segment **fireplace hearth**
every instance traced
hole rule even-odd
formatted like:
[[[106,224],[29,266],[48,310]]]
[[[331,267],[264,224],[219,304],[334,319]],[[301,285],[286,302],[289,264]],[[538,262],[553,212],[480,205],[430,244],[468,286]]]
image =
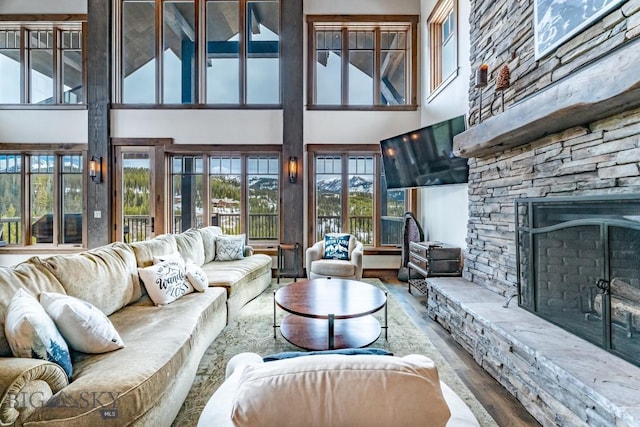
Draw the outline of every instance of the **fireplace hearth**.
[[[530,198],[517,199],[515,203],[516,221],[516,255],[519,297],[521,307],[606,350],[640,367],[640,195],[621,195]]]

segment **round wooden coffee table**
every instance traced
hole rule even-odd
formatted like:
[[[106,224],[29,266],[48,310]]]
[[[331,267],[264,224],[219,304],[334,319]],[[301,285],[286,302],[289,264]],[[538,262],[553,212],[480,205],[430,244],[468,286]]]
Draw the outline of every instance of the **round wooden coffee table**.
[[[273,320],[274,338],[276,337],[276,328],[280,328],[283,337],[292,344],[308,350],[319,350],[362,347],[372,344],[380,335],[381,329],[385,329],[385,339],[387,335],[387,293],[374,286],[360,281],[332,278],[328,279],[314,279],[295,282],[274,291],[274,316]],[[291,314],[283,318],[279,326],[276,321],[276,306]],[[371,314],[384,308],[384,326]]]

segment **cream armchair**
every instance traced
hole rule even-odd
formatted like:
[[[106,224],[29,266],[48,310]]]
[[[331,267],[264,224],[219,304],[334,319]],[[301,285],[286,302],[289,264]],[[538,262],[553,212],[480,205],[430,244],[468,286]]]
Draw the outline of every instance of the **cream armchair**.
[[[307,279],[333,277],[359,280],[362,278],[363,266],[363,245],[352,235],[350,235],[349,242],[349,260],[327,259],[324,258],[325,250],[324,240],[318,242],[306,250],[306,265]]]

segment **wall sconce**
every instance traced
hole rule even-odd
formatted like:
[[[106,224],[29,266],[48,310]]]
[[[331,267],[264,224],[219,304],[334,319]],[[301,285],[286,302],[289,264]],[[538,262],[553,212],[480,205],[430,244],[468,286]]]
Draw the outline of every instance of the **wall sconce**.
[[[293,156],[290,156],[288,162],[288,170],[289,182],[292,183],[296,183],[297,181],[298,172],[297,157]]]
[[[89,176],[93,182],[98,183],[102,182],[102,157],[92,156],[89,162]]]

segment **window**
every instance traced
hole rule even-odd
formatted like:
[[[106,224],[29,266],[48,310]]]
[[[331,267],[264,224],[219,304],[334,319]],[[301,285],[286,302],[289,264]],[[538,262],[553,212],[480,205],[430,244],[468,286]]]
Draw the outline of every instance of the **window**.
[[[434,9],[428,21],[430,37],[430,90],[432,94],[457,74],[457,21],[456,0],[441,0]]]
[[[39,22],[27,25],[19,25],[3,24],[0,29],[0,104],[79,104],[84,102],[83,93],[83,34],[81,22],[60,24]]]
[[[115,95],[118,102],[129,104],[187,104],[232,105],[280,105],[280,5],[278,0],[119,0],[120,34],[119,76]]]
[[[213,153],[208,155],[173,155],[171,159],[172,169],[172,232],[179,232],[190,227],[201,227],[207,225],[220,226],[225,234],[237,234],[246,233],[248,242],[271,242],[279,240],[279,185],[280,163],[278,154],[228,154],[220,155]]]
[[[45,243],[57,245],[68,244],[81,245],[83,241],[83,208],[84,204],[83,171],[83,155],[79,153],[58,154],[54,153],[37,152],[29,154],[5,153],[0,154],[0,233],[4,242],[11,245],[29,245]]]
[[[416,31],[417,17],[403,16],[381,17],[382,22],[368,22],[357,16],[338,17],[322,16],[308,16],[309,35],[308,94],[309,104],[316,108],[382,108],[415,107],[416,103],[415,93],[417,84],[416,59]]]
[[[321,240],[326,233],[335,232],[347,232],[354,235],[367,246],[396,246],[402,243],[403,214],[408,210],[407,190],[387,190],[383,174],[381,174],[381,161],[379,153],[324,153],[321,148],[314,156],[312,188],[314,208],[310,211],[315,215],[313,222],[315,226],[314,237],[315,241]]]

